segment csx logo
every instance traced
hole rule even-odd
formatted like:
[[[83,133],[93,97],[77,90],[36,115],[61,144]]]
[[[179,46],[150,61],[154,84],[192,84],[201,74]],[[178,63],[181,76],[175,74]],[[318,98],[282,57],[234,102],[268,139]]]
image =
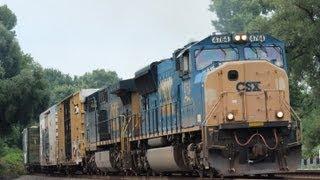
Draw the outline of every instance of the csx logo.
[[[246,82],[241,82],[237,83],[236,87],[237,91],[243,91],[250,92],[257,91],[261,91],[260,86],[259,88],[259,84],[262,82],[256,81],[250,81]]]

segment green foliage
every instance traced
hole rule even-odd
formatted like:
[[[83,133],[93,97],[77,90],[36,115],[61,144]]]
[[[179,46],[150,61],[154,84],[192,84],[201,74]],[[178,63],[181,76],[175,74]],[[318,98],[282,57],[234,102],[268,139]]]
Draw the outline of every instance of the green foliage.
[[[89,88],[100,88],[106,85],[110,85],[114,83],[120,79],[118,77],[115,71],[107,71],[103,69],[98,69],[91,72],[78,77],[78,76],[71,77],[70,75],[64,74],[58,70],[54,69],[45,69],[45,78],[47,82],[49,88],[50,94],[50,106],[57,103],[62,100],[66,97],[80,89]]]
[[[4,6],[0,6],[0,23],[4,25],[7,28],[5,29],[11,30],[15,27],[17,20],[16,16],[13,13],[5,4]]]
[[[46,83],[48,87],[49,95],[50,98],[49,103],[50,106],[57,103],[63,99],[64,98],[76,91],[78,89],[74,86],[74,82],[72,77],[66,74],[64,74],[58,70],[54,69],[45,69],[44,72],[44,76]]]
[[[107,71],[103,69],[98,69],[94,70],[90,73],[86,73],[82,76],[78,77],[75,78],[75,82],[77,85],[78,86],[84,88],[100,88],[104,86],[113,84],[119,80],[119,79],[116,72],[114,71]]]
[[[4,142],[9,145],[11,146],[9,147],[16,148],[21,148],[22,138],[21,132],[23,131],[24,126],[18,124],[14,124],[11,129],[12,129],[10,133],[10,136],[6,136],[4,139]]]
[[[18,148],[12,148],[8,147],[6,143],[4,143],[0,138],[0,144],[1,148],[0,153],[0,177],[3,176],[15,176],[23,174],[25,174],[25,170],[23,164],[23,155],[22,150],[21,150]]]
[[[18,44],[15,38],[14,39],[15,36],[13,32],[8,30],[4,25],[0,23],[0,65],[2,68],[3,74],[1,77],[1,79],[5,78],[9,78],[14,76],[18,74],[20,70],[20,64],[22,60],[22,53]]]
[[[319,120],[320,114],[320,110],[318,107],[317,109],[313,109],[310,113],[309,111],[309,115],[304,117],[303,122],[304,122],[303,125],[303,143],[305,147],[304,156],[307,157],[314,156],[318,155],[320,146],[319,140],[320,132],[320,125]]]
[[[48,98],[47,88],[43,76],[43,71],[40,65],[34,62],[33,58],[29,55],[25,54],[22,52],[16,39],[14,31],[12,31],[16,23],[16,16],[5,6],[0,6],[0,137],[6,138],[7,136],[10,137],[10,133],[14,131],[13,125],[24,126],[38,119],[38,114],[44,110],[43,108],[47,106]]]
[[[218,31],[227,32],[239,32],[244,31],[249,23],[253,20],[260,15],[267,15],[270,10],[272,9],[272,5],[268,3],[264,3],[263,1],[259,0],[248,0],[244,1],[238,0],[213,0],[213,4],[210,5],[210,10],[216,13],[219,19],[212,21],[213,24]]]
[[[249,32],[258,31],[264,33],[268,33],[283,40],[287,43],[290,85],[290,92],[291,104],[299,113],[303,118],[303,131],[305,147],[304,155],[310,155],[320,143],[320,133],[318,130],[320,122],[320,101],[318,97],[320,97],[320,39],[318,38],[320,34],[320,1],[316,0],[310,0],[306,1],[298,0],[241,0],[213,0],[210,6],[210,10],[217,14],[218,20],[212,22],[218,31],[239,32]]]

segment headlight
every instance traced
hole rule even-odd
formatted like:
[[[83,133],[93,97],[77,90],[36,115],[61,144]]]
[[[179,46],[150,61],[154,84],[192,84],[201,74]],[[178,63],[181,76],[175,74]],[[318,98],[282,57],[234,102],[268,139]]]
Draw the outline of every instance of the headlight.
[[[284,114],[282,111],[278,111],[276,114],[277,117],[279,118],[283,118]]]
[[[229,120],[233,120],[234,119],[234,115],[231,113],[230,112],[227,116],[228,121]]]
[[[247,35],[243,34],[245,35],[241,35],[241,40],[243,41],[247,41],[248,38]]]
[[[235,35],[234,37],[235,41],[240,41],[241,38],[240,35]]]
[[[275,64],[276,65],[279,67],[283,67],[283,65],[282,61],[276,61]]]

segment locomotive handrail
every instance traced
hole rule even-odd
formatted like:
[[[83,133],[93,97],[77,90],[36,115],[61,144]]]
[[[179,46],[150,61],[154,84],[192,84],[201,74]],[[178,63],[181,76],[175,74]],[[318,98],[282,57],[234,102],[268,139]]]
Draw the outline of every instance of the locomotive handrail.
[[[125,143],[127,142],[124,142],[126,137],[124,137],[128,134],[124,132],[126,131],[126,130],[130,121],[130,119],[131,119],[133,118],[129,118],[127,122],[123,122],[127,119],[127,116],[123,115],[119,115],[120,119],[121,117],[124,125],[120,130],[120,139],[121,149],[121,153],[123,156],[125,149],[129,150],[126,148],[125,147]]]
[[[180,114],[177,110],[177,101],[174,101],[163,104],[143,110],[139,113],[127,115],[126,114],[125,118],[129,120],[126,122],[122,121],[124,115],[119,115],[116,117],[107,119],[97,122],[98,127],[101,124],[108,122],[108,128],[110,129],[113,124],[117,126],[120,132],[116,132],[110,131],[111,135],[111,139],[116,138],[120,134],[120,141],[127,134],[121,134],[123,132],[127,131],[128,138],[133,138],[140,137],[143,133],[144,128],[148,128],[148,126],[151,126],[150,124],[143,126],[144,121],[136,121],[136,119],[141,119],[148,120],[150,117],[150,120],[158,118],[164,118],[163,121],[167,123],[163,125],[170,127],[165,130],[162,129],[161,124],[154,124],[150,127],[155,129],[153,133],[160,133],[161,131],[170,131],[171,126],[171,131],[179,128],[179,122],[181,124],[181,120],[179,121]],[[162,108],[166,108],[163,113],[159,112],[163,110]],[[173,123],[177,126],[173,129]],[[172,120],[176,117],[176,121]],[[172,125],[169,124],[172,123]],[[157,122],[160,123],[162,122]]]
[[[301,120],[299,116],[298,116],[294,110],[289,104],[288,102],[282,99],[282,100],[287,108],[288,108],[289,111],[292,112],[292,113],[295,117],[295,119],[296,117],[298,121],[301,122]]]
[[[298,122],[297,123],[297,127],[299,131],[299,133],[297,133],[297,138],[298,140],[297,143],[299,143],[298,141],[302,141],[301,140],[301,126],[300,128],[301,124],[301,120],[299,116],[298,116],[294,110],[289,104],[288,102],[282,99],[283,104],[284,102],[285,107],[289,109],[289,112],[291,112],[295,118],[296,118]]]
[[[211,109],[209,113],[206,117],[204,123],[203,121],[203,125],[206,125],[208,119],[211,118],[212,114],[218,105],[220,103],[223,96],[223,93],[225,92],[221,93],[219,97],[217,102],[216,103]]]

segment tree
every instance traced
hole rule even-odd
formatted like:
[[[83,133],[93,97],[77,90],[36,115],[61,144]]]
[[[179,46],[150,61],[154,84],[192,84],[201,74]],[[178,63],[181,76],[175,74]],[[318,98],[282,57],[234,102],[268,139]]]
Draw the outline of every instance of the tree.
[[[74,83],[73,79],[70,75],[66,74],[64,74],[58,70],[50,68],[44,70],[44,78],[47,84],[49,93],[49,106],[53,106],[52,105],[57,103],[63,99],[64,98],[76,91],[76,89],[78,88],[74,87]]]
[[[218,31],[225,32],[240,32],[244,31],[251,22],[255,19],[261,15],[267,15],[273,8],[272,4],[270,3],[259,0],[248,0],[244,1],[238,0],[213,0],[211,6],[210,4],[209,10],[213,12],[218,16],[219,20],[213,20],[212,23]]]
[[[82,76],[76,78],[76,80],[75,80],[77,85],[83,88],[102,88],[100,87],[111,85],[118,81],[119,79],[116,72],[114,71],[107,71],[103,69],[97,69],[95,70],[94,70],[90,73],[86,73]]]
[[[17,22],[17,19],[13,12],[5,5],[4,6],[0,6],[0,23],[8,30],[12,30],[15,26]]]
[[[92,72],[88,72],[81,76],[76,76],[72,77],[68,74],[64,74],[58,70],[54,69],[45,69],[45,78],[47,83],[49,87],[50,95],[50,106],[51,106],[57,103],[78,90],[86,88],[101,88],[101,87],[113,84],[119,80],[117,73],[113,71],[109,71],[102,69],[93,70]]]
[[[44,110],[43,107],[47,106],[48,96],[45,82],[43,79],[43,71],[40,65],[34,62],[33,58],[29,55],[23,53],[15,37],[15,33],[12,30],[16,23],[16,16],[5,6],[0,6],[0,136],[5,139],[11,135],[14,126],[15,128],[21,128],[33,121],[37,121],[39,113]],[[16,129],[15,132],[19,132]]]

